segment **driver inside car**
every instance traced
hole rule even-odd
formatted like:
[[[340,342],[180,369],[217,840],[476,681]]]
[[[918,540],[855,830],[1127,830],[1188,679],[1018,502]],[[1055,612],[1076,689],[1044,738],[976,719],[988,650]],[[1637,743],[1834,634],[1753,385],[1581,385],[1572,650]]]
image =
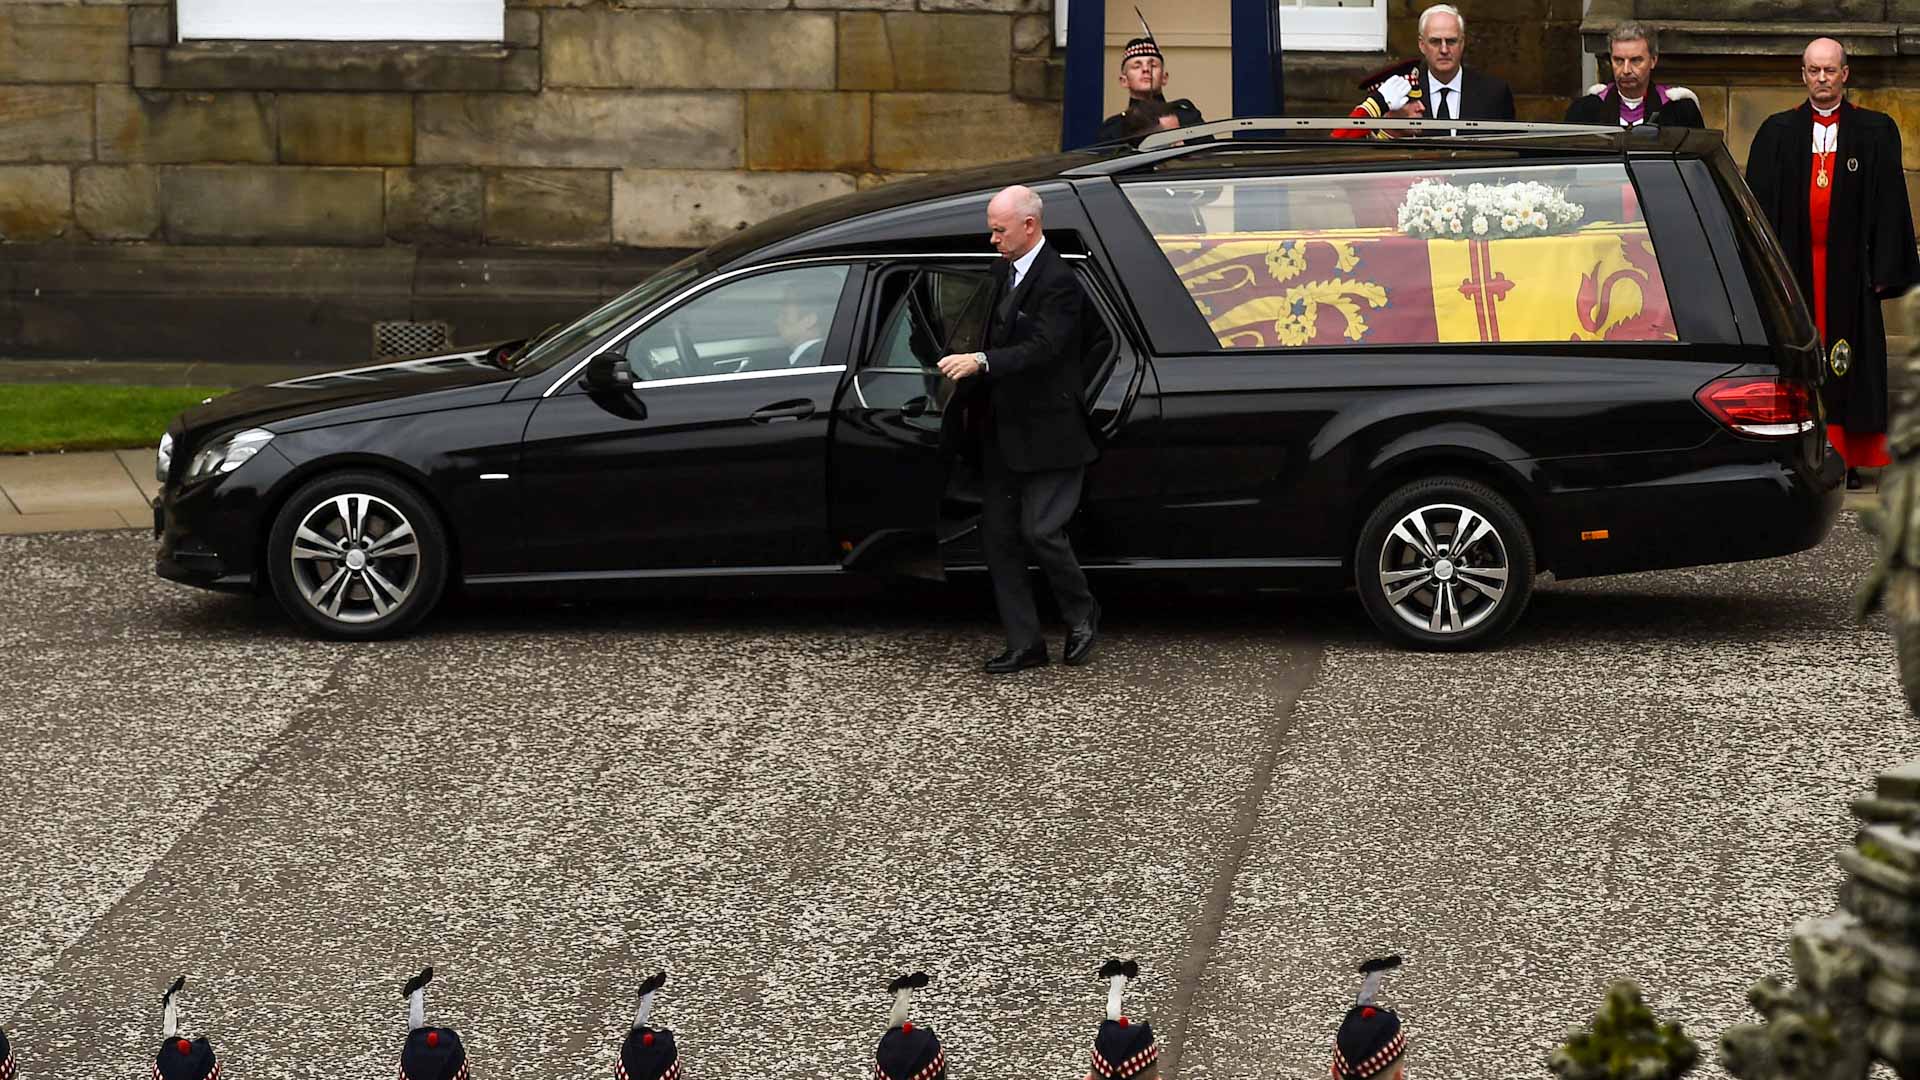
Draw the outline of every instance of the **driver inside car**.
[[[775,317],[775,330],[788,349],[785,361],[786,367],[809,367],[821,365],[826,329],[838,295],[808,295],[808,291],[798,285],[790,285],[784,291],[781,305]]]

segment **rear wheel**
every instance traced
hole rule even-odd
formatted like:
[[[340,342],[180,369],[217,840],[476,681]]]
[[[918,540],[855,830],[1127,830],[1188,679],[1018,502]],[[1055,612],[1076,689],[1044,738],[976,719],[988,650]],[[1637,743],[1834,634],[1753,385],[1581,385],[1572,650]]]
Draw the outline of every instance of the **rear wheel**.
[[[300,488],[282,507],[270,532],[267,553],[269,575],[281,607],[304,627],[323,636],[346,639],[369,639],[398,635],[417,623],[438,601],[448,573],[448,547],[442,527],[432,509],[407,486],[382,474],[356,471],[321,476]]]
[[[1507,500],[1484,484],[1462,478],[1442,477],[1418,481],[1399,488],[1378,504],[1363,526],[1354,561],[1356,587],[1368,615],[1381,631],[1400,644],[1427,650],[1458,650],[1479,647],[1503,635],[1520,617],[1530,597],[1534,570],[1533,548],[1525,524]]]

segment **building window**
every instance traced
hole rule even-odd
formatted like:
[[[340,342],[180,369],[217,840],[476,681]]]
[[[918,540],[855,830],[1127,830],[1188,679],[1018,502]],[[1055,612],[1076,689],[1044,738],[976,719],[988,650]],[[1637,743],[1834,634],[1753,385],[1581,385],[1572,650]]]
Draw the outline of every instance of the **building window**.
[[[1289,50],[1310,51],[1380,51],[1386,47],[1386,0],[1275,0],[1279,15],[1284,47]]]
[[[425,41],[502,41],[505,35],[504,0],[327,0],[323,4],[305,0],[177,0],[177,23],[179,40]]]

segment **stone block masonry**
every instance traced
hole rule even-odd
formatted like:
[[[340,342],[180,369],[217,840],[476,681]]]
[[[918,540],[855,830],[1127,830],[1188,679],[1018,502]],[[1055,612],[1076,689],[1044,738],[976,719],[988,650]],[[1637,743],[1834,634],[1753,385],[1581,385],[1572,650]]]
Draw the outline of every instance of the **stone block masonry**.
[[[385,260],[391,251],[510,251],[535,262],[586,250],[699,247],[783,211],[909,176],[1049,152],[1058,145],[1060,76],[1050,37],[1052,0],[507,0],[506,33],[500,43],[178,42],[174,0],[0,0],[0,244],[98,248],[97,272],[40,284],[58,296],[0,297],[0,324],[32,327],[0,345],[0,354],[111,355],[121,344],[87,332],[113,305],[92,283],[112,279],[137,294],[163,264],[193,275],[199,262],[242,248],[337,251],[345,262]],[[526,304],[484,276],[433,302],[454,317],[457,340],[522,310],[549,322],[565,304],[550,295]],[[246,296],[251,282],[206,285],[180,315],[218,311],[218,295]],[[312,319],[358,319],[374,308],[361,298],[316,304]],[[168,251],[171,257],[116,277],[106,267]],[[159,348],[178,349],[196,340],[193,326],[178,325]],[[222,256],[206,264],[214,279],[252,264]],[[344,325],[319,331],[326,341],[356,340],[360,330]],[[210,316],[205,337],[213,353],[221,319]]]
[[[162,170],[160,180],[163,228],[168,239],[181,243],[379,244],[384,238],[384,175],[381,169],[241,166],[198,166]]]
[[[24,86],[0,86],[0,161],[50,162],[91,160],[93,152],[93,92],[86,86],[32,85]]]
[[[1058,134],[1057,73],[1049,70],[1045,0],[509,0],[508,35],[498,46],[272,42],[174,42],[172,0],[7,0],[0,4],[0,165],[66,167],[69,193],[57,199],[51,171],[12,172],[10,238],[121,243],[137,239],[176,244],[285,241],[342,245],[463,242],[525,246],[701,242],[723,217],[747,225],[811,192],[824,196],[897,173],[936,171],[1052,150]],[[615,172],[684,177],[704,209],[714,193],[766,188],[778,198],[740,201],[698,223],[620,218],[612,211]],[[107,166],[260,166],[249,173],[107,170]],[[225,186],[240,200],[228,224],[204,201]],[[370,179],[340,180],[318,169],[383,169],[377,200]],[[555,211],[570,191],[590,199],[580,214]],[[287,198],[279,225],[261,198]],[[807,174],[798,182],[760,174]]]
[[[9,3],[0,5],[0,83],[53,83],[70,84],[126,82],[129,50],[129,21],[126,8]]]
[[[488,165],[534,167],[608,167],[677,165],[692,168],[735,168],[741,164],[746,98],[738,93],[651,93],[558,89],[537,95],[421,94],[416,109],[416,163],[424,165]]]

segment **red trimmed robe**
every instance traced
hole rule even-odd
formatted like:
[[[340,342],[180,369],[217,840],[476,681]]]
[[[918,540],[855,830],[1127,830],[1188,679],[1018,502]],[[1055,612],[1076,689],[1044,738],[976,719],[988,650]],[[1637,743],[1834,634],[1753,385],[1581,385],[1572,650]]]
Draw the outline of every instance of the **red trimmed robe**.
[[[1822,342],[1830,341],[1827,318],[1829,225],[1834,176],[1838,165],[1837,150],[1829,153],[1811,151],[1807,183],[1807,197],[1813,293],[1811,299],[1817,328]],[[1828,423],[1827,437],[1849,468],[1883,466],[1890,463],[1885,432],[1849,432],[1843,423]],[[1824,129],[1837,127],[1839,111],[1829,115],[1813,114],[1815,137]],[[1829,181],[1823,185],[1820,181],[1823,175]]]
[[[1858,108],[1843,100],[1834,117],[1838,129],[1833,152],[1826,159],[1829,187],[1818,185],[1822,157],[1813,151],[1817,115],[1810,103],[1769,117],[1756,133],[1748,158],[1748,181],[1775,231],[1819,327],[1825,377],[1819,391],[1829,426],[1829,439],[1850,468],[1887,465],[1887,355],[1880,301],[1900,294],[1920,279],[1920,265],[1902,168],[1900,133],[1891,118],[1881,112]],[[1852,363],[1844,375],[1831,371],[1832,348],[1842,339],[1850,344]]]

